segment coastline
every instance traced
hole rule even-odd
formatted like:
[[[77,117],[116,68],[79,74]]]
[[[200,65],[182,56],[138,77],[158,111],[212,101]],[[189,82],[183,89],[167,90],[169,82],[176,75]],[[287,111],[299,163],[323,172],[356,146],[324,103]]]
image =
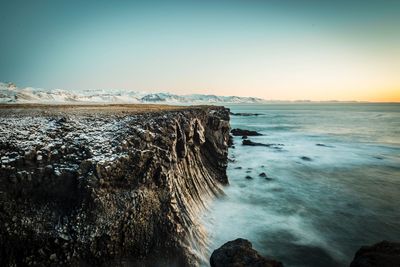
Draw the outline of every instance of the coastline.
[[[128,110],[124,104],[116,113],[114,105],[78,109],[74,106],[45,106],[33,106],[16,109],[0,109],[1,129],[1,173],[2,181],[0,188],[2,201],[0,223],[1,243],[0,256],[2,265],[32,265],[49,264],[78,266],[85,263],[91,265],[139,263],[176,264],[180,266],[195,266],[199,260],[192,250],[195,245],[201,246],[202,234],[196,225],[199,213],[204,207],[206,201],[222,192],[219,185],[227,182],[226,172],[229,129],[229,110],[222,107],[176,107],[156,106],[152,112],[148,112],[149,105],[138,111],[137,105]]]

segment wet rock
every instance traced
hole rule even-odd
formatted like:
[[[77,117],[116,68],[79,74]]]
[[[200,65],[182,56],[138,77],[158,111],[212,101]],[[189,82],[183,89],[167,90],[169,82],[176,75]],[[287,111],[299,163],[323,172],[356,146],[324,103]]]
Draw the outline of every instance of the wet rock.
[[[260,136],[263,134],[256,132],[258,131],[255,131],[249,130],[236,128],[231,130],[231,134],[234,136]]]
[[[256,116],[263,115],[265,114],[259,113],[235,113],[231,112],[230,114],[234,116]]]
[[[254,178],[248,175],[245,177],[245,178],[249,180],[252,180]]]
[[[312,161],[312,159],[306,156],[302,156],[301,159],[304,161]]]
[[[43,111],[39,108],[12,112],[0,108],[0,121],[3,131],[0,137],[0,157],[2,161],[0,191],[0,266],[50,266],[107,266],[110,261],[128,258],[157,258],[161,254],[177,256],[178,266],[196,266],[197,260],[186,245],[192,233],[202,239],[201,231],[191,223],[197,220],[204,198],[222,193],[220,185],[228,183],[226,172],[228,162],[229,122],[229,110],[222,107],[187,107],[176,110],[148,112],[142,114],[114,112],[111,107],[105,114],[92,110],[86,113],[77,113],[73,110],[50,108]],[[21,158],[13,167],[10,159]],[[172,266],[176,263],[166,263],[161,266]],[[65,119],[58,114],[66,113]]]
[[[260,255],[257,251],[252,248],[252,244],[247,240],[239,238],[240,239],[233,240],[226,243],[212,253],[210,260],[211,267],[283,267],[282,263],[272,259],[268,259]]]
[[[259,177],[266,178],[267,178],[267,174],[264,172],[263,172],[259,174]]]
[[[233,136],[230,134],[229,133],[228,146],[229,147],[235,148],[234,147]]]
[[[357,251],[353,260],[350,265],[350,267],[391,267],[400,266],[400,243],[391,242],[387,241],[383,241],[378,243],[371,246],[366,246],[362,247]]]
[[[333,146],[320,143],[317,143],[316,146],[325,147],[333,148]]]
[[[282,149],[280,148],[284,145],[282,144],[267,144],[256,142],[251,141],[251,140],[246,139],[242,141],[242,145],[247,146],[260,146],[272,148],[277,149]]]
[[[233,168],[239,170],[243,168],[240,166]]]
[[[248,136],[247,135],[243,135],[242,138],[243,139],[248,139]]]

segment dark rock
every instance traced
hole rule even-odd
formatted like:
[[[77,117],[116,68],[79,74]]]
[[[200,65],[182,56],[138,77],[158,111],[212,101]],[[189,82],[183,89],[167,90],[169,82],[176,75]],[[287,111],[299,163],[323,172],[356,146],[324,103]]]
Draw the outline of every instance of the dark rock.
[[[371,246],[364,246],[359,249],[356,253],[354,258],[349,267],[400,267],[400,243],[391,242],[387,241],[383,241],[378,243]]]
[[[234,129],[232,129],[231,132],[233,136],[261,136],[262,134],[257,132],[257,131],[248,130],[236,128]]]
[[[248,136],[247,135],[243,135],[242,138],[243,139],[248,139]]]
[[[264,172],[263,172],[259,174],[259,177],[266,178],[267,176],[268,175]]]
[[[301,159],[304,161],[312,161],[312,159],[306,156],[302,156]]]
[[[242,167],[240,166],[236,167],[233,169],[242,169]]]
[[[326,147],[333,148],[333,146],[327,145],[321,143],[317,143],[316,146]]]
[[[228,143],[228,147],[233,147],[234,148],[233,136],[230,134],[229,133]]]
[[[254,179],[250,176],[248,174],[245,178],[249,180]]]
[[[242,145],[247,146],[261,146],[268,147],[276,149],[282,149],[283,144],[267,144],[255,142],[254,142],[250,140],[246,139],[242,141]]]
[[[283,267],[282,263],[272,259],[268,259],[260,255],[257,251],[252,248],[252,244],[247,240],[239,238],[240,239],[233,240],[226,243],[212,253],[210,260],[211,267]]]
[[[231,112],[230,114],[234,116],[256,116],[263,115],[265,114],[259,113],[235,113]]]
[[[157,259],[173,255],[175,262],[164,262],[155,266],[196,266],[197,258],[185,245],[194,230],[194,236],[201,238],[200,230],[192,223],[198,221],[198,215],[192,205],[204,207],[202,203],[210,194],[217,195],[222,193],[218,184],[228,184],[226,172],[228,162],[229,120],[229,110],[222,107],[181,107],[176,110],[163,110],[121,113],[109,107],[106,111],[71,107],[23,108],[17,112],[12,108],[0,110],[0,120],[3,130],[0,136],[0,266],[116,266],[110,262],[128,258],[139,259]],[[23,160],[15,166],[9,156],[12,152]],[[60,114],[66,115],[60,119]]]

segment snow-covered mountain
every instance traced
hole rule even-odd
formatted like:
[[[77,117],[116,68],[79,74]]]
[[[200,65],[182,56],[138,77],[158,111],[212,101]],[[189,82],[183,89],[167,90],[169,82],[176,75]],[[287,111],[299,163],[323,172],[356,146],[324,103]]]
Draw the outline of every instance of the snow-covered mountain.
[[[149,93],[127,90],[79,90],[47,89],[27,87],[22,89],[11,83],[4,83],[0,82],[0,103],[72,103],[76,102],[81,103],[155,103],[178,104],[194,104],[217,103],[260,103],[265,101],[263,99],[251,97],[223,96],[197,94],[185,95],[179,95],[168,93]]]

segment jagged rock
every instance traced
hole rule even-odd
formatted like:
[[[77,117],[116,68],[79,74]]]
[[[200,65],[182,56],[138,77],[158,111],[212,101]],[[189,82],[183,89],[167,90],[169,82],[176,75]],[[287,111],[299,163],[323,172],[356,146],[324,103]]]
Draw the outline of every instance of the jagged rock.
[[[239,238],[237,239],[226,243],[212,253],[210,260],[211,267],[283,267],[283,264],[277,261],[263,257],[257,251],[252,248],[252,244],[248,240]]]
[[[231,132],[233,136],[261,136],[262,134],[257,132],[257,131],[248,130],[236,128],[234,129],[232,129]]]
[[[357,251],[353,260],[350,265],[350,267],[396,267],[400,266],[400,243],[391,242],[387,241],[383,241],[378,243],[371,246],[366,246],[362,247]]]
[[[228,183],[226,172],[228,158],[229,120],[229,110],[222,107],[181,107],[165,111],[161,109],[142,113],[132,112],[126,106],[120,112],[112,107],[88,108],[61,107],[31,108],[27,106],[16,112],[11,108],[0,109],[0,159],[4,157],[0,170],[0,266],[24,266],[28,265],[43,266],[81,266],[118,265],[119,259],[144,260],[148,258],[159,260],[158,265],[192,266],[197,264],[197,260],[186,244],[204,238],[195,223],[203,207],[204,199],[221,193],[220,184]],[[21,154],[21,161],[9,161],[11,152],[16,157]]]
[[[259,177],[266,178],[267,178],[267,174],[264,172],[263,172],[259,174]]]

